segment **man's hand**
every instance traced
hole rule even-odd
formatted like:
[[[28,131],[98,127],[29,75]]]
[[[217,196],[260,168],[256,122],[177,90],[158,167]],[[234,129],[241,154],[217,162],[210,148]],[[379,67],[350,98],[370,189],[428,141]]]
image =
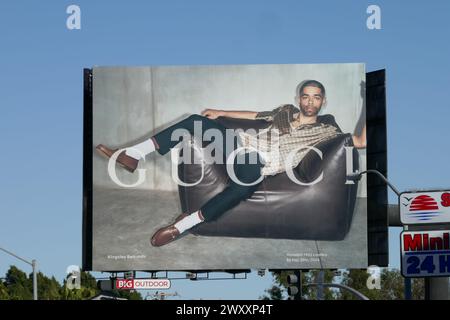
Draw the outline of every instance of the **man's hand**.
[[[366,148],[366,124],[364,124],[364,126],[360,135],[352,135],[354,147],[359,148],[357,149]]]
[[[223,116],[225,115],[225,111],[221,110],[213,109],[206,109],[202,111],[201,114],[202,115],[210,119],[216,119],[221,116]]]

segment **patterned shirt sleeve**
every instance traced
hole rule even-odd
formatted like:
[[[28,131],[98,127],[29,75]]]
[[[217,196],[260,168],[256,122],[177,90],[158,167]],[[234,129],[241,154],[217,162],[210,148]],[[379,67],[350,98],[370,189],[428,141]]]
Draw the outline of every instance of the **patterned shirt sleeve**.
[[[326,114],[328,115],[319,116],[318,121],[318,122],[330,125],[336,127],[339,133],[342,133],[342,131],[336,121],[333,115],[332,115]]]
[[[260,120],[273,121],[273,111],[261,111],[263,112],[258,112],[255,118],[255,120]]]
[[[270,122],[274,120],[274,116],[281,110],[282,106],[276,108],[271,111],[266,111],[258,112],[255,118],[255,120],[263,120],[268,121]]]

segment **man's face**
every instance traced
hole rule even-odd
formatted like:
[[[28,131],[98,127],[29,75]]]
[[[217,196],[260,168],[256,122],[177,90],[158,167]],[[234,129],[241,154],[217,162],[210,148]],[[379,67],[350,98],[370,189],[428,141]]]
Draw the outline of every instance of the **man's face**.
[[[316,116],[319,112],[321,108],[324,101],[324,98],[320,88],[310,86],[306,86],[303,90],[299,98],[300,100],[300,107],[302,114],[309,117],[312,116]]]

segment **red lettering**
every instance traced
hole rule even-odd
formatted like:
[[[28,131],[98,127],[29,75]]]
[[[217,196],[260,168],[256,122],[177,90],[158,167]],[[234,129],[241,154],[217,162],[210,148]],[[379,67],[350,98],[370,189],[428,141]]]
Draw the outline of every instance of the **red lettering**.
[[[410,234],[406,234],[403,238],[403,242],[404,251],[415,251],[422,250],[422,239],[420,234],[414,235],[414,239]]]
[[[165,287],[169,286],[169,281],[165,280],[135,280],[134,285],[135,288],[154,288]]]
[[[450,241],[449,237],[449,233],[447,232],[448,233],[444,233],[444,249],[449,249]]]
[[[441,205],[445,207],[449,207],[450,205],[450,193],[443,193],[441,196]]]
[[[116,288],[119,289],[133,289],[134,287],[133,280],[116,280]]]
[[[442,250],[443,248],[443,242],[442,238],[438,237],[431,237],[430,240],[430,250]]]
[[[427,234],[423,234],[423,249],[425,250],[429,250],[429,235]]]

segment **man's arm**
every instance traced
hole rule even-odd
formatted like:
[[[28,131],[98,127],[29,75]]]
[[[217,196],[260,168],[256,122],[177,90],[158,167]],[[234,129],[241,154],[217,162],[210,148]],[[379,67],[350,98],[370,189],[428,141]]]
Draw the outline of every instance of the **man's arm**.
[[[352,136],[353,140],[353,143],[356,148],[366,148],[366,126],[364,123],[364,126],[359,136],[355,135]]]
[[[206,109],[201,112],[201,116],[202,115],[210,119],[215,119],[222,116],[225,117],[235,118],[242,119],[249,119],[253,120],[256,118],[257,112],[249,111],[229,111],[214,109]]]

